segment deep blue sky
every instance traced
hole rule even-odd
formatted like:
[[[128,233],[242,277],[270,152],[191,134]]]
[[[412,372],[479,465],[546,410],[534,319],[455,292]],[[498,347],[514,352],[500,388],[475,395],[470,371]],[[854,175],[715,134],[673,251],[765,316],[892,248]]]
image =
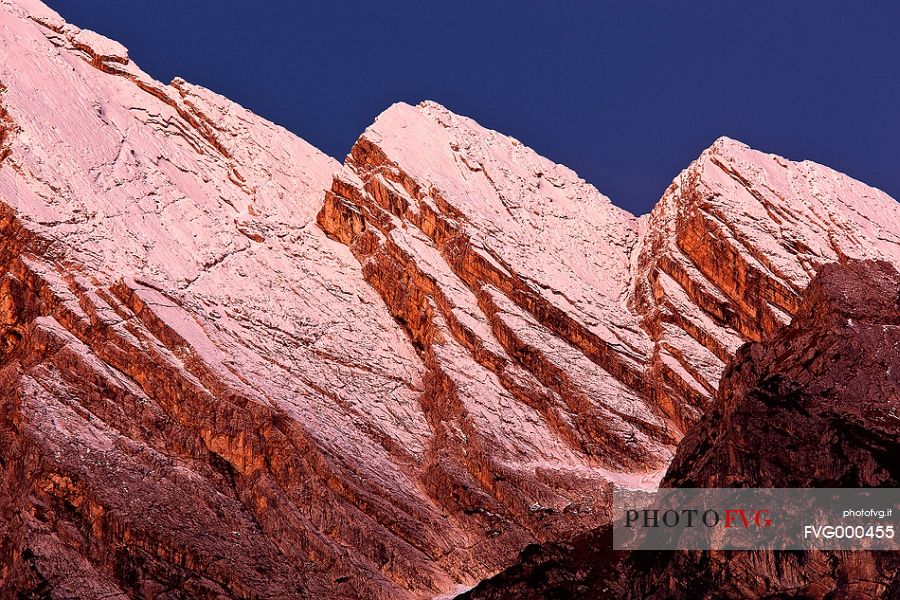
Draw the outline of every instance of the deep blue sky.
[[[900,198],[900,3],[828,1],[678,2],[674,2],[422,1],[317,2],[204,0],[48,0],[69,21],[121,41],[141,68],[165,82],[177,75],[217,91],[294,132],[341,160],[356,138],[378,113],[394,102],[433,99],[492,128],[517,137],[547,157],[570,166],[619,205],[639,214],[653,206],[672,178],[719,135],[729,135],[762,150],[825,163]]]

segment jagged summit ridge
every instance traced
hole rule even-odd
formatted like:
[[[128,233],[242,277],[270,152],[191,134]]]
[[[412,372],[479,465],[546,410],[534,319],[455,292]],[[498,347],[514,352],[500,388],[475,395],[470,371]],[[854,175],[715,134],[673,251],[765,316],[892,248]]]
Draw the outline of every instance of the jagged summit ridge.
[[[419,230],[471,288],[472,268],[457,264],[462,230],[473,257],[506,281],[513,272],[522,285],[506,295],[531,296],[522,307],[638,394],[649,398],[681,430],[695,419],[714,395],[723,365],[742,342],[761,339],[790,318],[799,295],[818,266],[838,259],[884,257],[897,260],[896,202],[883,193],[813,162],[796,163],[755,151],[727,137],[720,138],[675,180],[651,214],[636,218],[612,206],[607,199],[571,171],[539,157],[516,141],[455,115],[432,101],[413,107],[400,103],[386,110],[359,139],[326,200],[318,222],[334,238],[349,244],[366,226],[366,213],[377,228],[389,230],[391,244],[425,213]],[[384,211],[405,224],[399,230],[385,220]],[[560,332],[560,326],[579,330],[572,335]],[[367,188],[368,199],[350,189]],[[558,308],[565,315],[545,318]]]
[[[723,365],[743,341],[764,338],[796,310],[798,296],[819,264],[851,256],[879,256],[897,264],[896,203],[883,194],[816,164],[794,163],[721,139],[678,177],[650,216],[630,216],[564,166],[433,102],[391,106],[364,132],[342,166],[301,139],[210,91],[178,79],[166,86],[139,70],[120,44],[72,26],[38,2],[0,1],[0,439],[8,449],[0,468],[0,595],[49,586],[57,595],[126,597],[162,595],[179,588],[196,597],[424,597],[472,584],[507,564],[529,542],[559,539],[605,522],[610,482],[656,486],[687,426],[699,417],[715,393]]]

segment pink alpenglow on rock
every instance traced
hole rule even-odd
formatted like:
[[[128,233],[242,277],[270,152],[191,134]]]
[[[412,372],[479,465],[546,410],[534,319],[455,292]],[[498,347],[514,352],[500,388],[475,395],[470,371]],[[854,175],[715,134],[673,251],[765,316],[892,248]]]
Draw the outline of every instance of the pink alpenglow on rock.
[[[85,598],[173,597],[222,598],[425,598],[469,587],[507,565],[529,543],[561,540],[607,522],[611,484],[655,488],[673,456],[677,443],[712,401],[725,363],[744,341],[766,338],[797,310],[799,296],[819,265],[848,257],[879,257],[899,264],[897,203],[883,194],[817,164],[794,163],[721,139],[678,177],[649,216],[630,216],[571,171],[511,139],[433,103],[391,106],[361,135],[342,166],[298,137],[210,91],[178,79],[163,85],[139,70],[119,43],[70,25],[36,0],[0,0],[0,486],[0,597],[30,594]]]

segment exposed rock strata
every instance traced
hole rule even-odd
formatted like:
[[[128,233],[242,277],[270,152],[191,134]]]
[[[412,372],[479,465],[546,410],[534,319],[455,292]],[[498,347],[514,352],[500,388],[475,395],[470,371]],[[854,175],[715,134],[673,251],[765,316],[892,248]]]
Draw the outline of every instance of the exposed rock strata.
[[[656,486],[681,437],[714,397],[724,363],[743,341],[764,338],[797,309],[797,298],[818,265],[846,256],[879,256],[898,263],[897,206],[888,196],[816,164],[792,163],[721,139],[675,181],[651,216],[636,218],[624,212],[569,170],[434,103],[392,106],[361,136],[343,167],[302,140],[220,96],[179,79],[166,86],[139,70],[119,43],[71,25],[35,0],[0,0],[0,536],[0,596],[22,592],[53,597],[426,597],[471,585],[509,563],[527,543],[565,538],[606,522],[610,481]]]
[[[658,396],[681,424],[690,425],[714,395],[724,364],[743,342],[763,340],[795,313],[800,295],[820,265],[852,258],[881,258],[900,265],[900,206],[892,198],[828,168],[808,161],[798,163],[751,150],[738,142],[722,138],[711,147],[673,182],[647,220],[635,276],[635,307],[655,343],[650,367],[658,370]]]
[[[414,108],[400,103],[386,110],[357,141],[326,199],[317,222],[334,238],[350,246],[364,264],[368,279],[386,297],[394,280],[385,265],[413,265],[432,283],[416,285],[435,302],[462,345],[483,348],[487,330],[513,360],[522,340],[510,339],[507,326],[495,324],[499,300],[501,320],[520,319],[514,330],[550,335],[602,371],[592,378],[570,377],[575,388],[600,379],[614,380],[627,404],[664,416],[665,429],[643,427],[647,435],[665,444],[696,420],[715,394],[723,366],[743,342],[763,339],[789,320],[804,289],[818,266],[846,258],[883,258],[900,265],[899,206],[891,197],[811,161],[798,163],[751,150],[738,142],[722,137],[676,178],[652,213],[637,219],[617,208],[568,169],[543,159],[514,139],[486,129],[429,101]],[[537,367],[525,367],[568,402],[582,390],[562,389]],[[591,436],[576,423],[563,433],[590,451]],[[547,361],[540,348],[529,347],[528,362]],[[606,410],[616,409],[595,392]],[[608,457],[610,448],[597,449]]]
[[[723,377],[719,400],[686,435],[662,484],[671,487],[900,487],[900,477],[896,457],[900,449],[900,377],[895,368],[900,361],[900,275],[889,262],[851,261],[823,267],[798,303],[796,317],[769,341],[744,345]],[[568,543],[530,547],[515,566],[463,596],[470,599],[528,598],[789,598],[822,599],[893,598],[900,596],[900,557],[894,552],[614,552],[608,525]]]

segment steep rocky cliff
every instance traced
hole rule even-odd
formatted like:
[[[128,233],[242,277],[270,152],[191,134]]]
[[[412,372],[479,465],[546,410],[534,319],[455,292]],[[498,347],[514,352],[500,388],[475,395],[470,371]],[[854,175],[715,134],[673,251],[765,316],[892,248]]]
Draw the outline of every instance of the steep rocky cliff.
[[[803,295],[792,323],[766,342],[744,345],[723,377],[719,399],[684,439],[661,485],[671,487],[900,487],[900,469],[896,460],[900,448],[900,375],[895,371],[900,358],[900,274],[889,262],[852,261],[824,266]],[[614,552],[608,525],[567,543],[530,547],[517,564],[464,596],[471,599],[616,598],[774,598],[843,599],[900,597],[900,556],[895,552]]]
[[[793,163],[721,138],[678,178],[649,217],[624,213],[569,169],[544,159],[524,145],[432,103],[391,106],[362,134],[342,166],[294,135],[210,91],[177,79],[166,86],[139,70],[122,45],[67,23],[36,0],[0,0],[0,583],[0,596],[100,597],[426,597],[467,587],[510,563],[528,543],[563,539],[606,523],[611,481],[655,487],[684,434],[714,398],[724,364],[743,341],[764,339],[797,310],[799,295],[819,265],[848,257],[880,257],[900,265],[900,215],[894,199],[814,163]]]
[[[884,194],[814,162],[792,162],[777,156],[757,152],[724,137],[711,146],[674,181],[647,219],[635,276],[635,308],[655,343],[650,363],[658,399],[681,425],[690,425],[714,397],[724,365],[743,342],[763,340],[797,311],[800,295],[820,265],[853,258],[882,258],[900,266],[900,204]]]

